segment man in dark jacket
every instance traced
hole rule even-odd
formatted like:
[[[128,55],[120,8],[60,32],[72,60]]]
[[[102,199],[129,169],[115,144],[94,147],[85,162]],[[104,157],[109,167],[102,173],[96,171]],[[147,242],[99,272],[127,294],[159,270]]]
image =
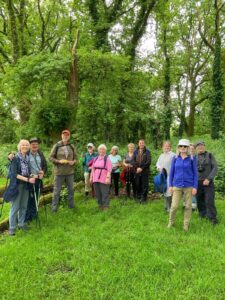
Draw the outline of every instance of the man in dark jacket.
[[[148,193],[149,181],[149,177],[151,160],[151,156],[150,152],[145,146],[145,141],[142,139],[140,139],[138,145],[138,146],[134,153],[134,157],[136,172],[135,177],[137,196],[137,200],[141,203],[146,203]]]
[[[204,141],[198,141],[196,144],[197,149],[198,177],[197,205],[200,217],[203,218],[207,217],[212,223],[214,225],[218,223],[217,217],[217,213],[215,205],[215,191],[214,184],[213,180],[217,173],[217,164],[215,159],[213,155],[205,150],[205,145]]]

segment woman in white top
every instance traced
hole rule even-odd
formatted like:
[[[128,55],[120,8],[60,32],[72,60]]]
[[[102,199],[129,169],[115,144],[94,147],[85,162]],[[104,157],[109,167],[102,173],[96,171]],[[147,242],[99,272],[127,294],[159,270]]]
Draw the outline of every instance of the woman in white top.
[[[171,151],[171,145],[170,141],[164,141],[163,144],[162,148],[163,152],[159,157],[156,164],[157,170],[161,172],[164,168],[166,170],[167,174],[167,190],[164,194],[165,204],[165,209],[167,213],[169,213],[171,205],[172,197],[170,192],[169,191],[169,177],[171,164],[172,160],[175,155],[176,154]]]
[[[112,167],[112,182],[114,183],[115,195],[117,198],[119,194],[119,184],[120,172],[120,168],[122,164],[122,160],[120,155],[118,153],[119,149],[117,146],[113,146],[111,149],[111,153],[109,156],[110,161],[111,159]]]

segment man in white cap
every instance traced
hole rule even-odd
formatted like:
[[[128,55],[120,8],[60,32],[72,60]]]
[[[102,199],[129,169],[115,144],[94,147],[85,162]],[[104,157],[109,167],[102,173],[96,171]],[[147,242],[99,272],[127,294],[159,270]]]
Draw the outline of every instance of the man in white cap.
[[[89,195],[90,189],[90,174],[91,172],[93,159],[97,156],[97,153],[94,152],[95,148],[93,143],[88,143],[87,146],[87,153],[84,155],[83,160],[84,171],[85,187],[85,195],[86,197]]]
[[[217,164],[215,159],[213,155],[205,150],[205,145],[204,141],[198,141],[196,144],[197,152],[198,174],[198,184],[197,201],[197,205],[200,217],[203,218],[207,217],[212,223],[214,225],[218,223],[217,217],[217,213],[215,205],[215,191],[214,184],[213,180],[217,173]]]

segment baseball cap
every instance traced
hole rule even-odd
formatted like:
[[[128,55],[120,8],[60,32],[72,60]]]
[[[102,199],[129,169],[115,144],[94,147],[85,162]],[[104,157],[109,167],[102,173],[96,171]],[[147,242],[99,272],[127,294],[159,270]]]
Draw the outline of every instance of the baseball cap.
[[[65,128],[62,132],[62,134],[65,134],[70,135],[70,131],[66,129]]]
[[[200,140],[196,143],[196,147],[199,145],[205,145],[205,142],[201,140]]]
[[[90,148],[94,148],[94,144],[92,143],[88,143],[87,146],[87,148],[92,147]]]

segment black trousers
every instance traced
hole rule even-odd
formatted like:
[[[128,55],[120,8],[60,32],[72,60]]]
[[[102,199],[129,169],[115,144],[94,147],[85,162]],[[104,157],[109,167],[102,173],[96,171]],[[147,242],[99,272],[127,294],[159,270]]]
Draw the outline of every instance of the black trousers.
[[[206,217],[212,221],[216,221],[217,211],[215,205],[215,192],[214,183],[211,181],[208,186],[204,186],[201,181],[198,182],[197,201],[197,205],[200,217]]]
[[[114,184],[115,196],[118,196],[119,192],[119,183],[120,173],[112,173],[112,183]]]
[[[36,179],[35,181],[35,185],[33,186],[33,184],[29,184],[29,196],[28,201],[26,214],[25,219],[25,223],[31,221],[36,218],[37,211],[36,206],[34,191],[34,187],[35,187],[35,190],[37,201],[39,196],[39,189],[42,189],[43,184],[41,180],[40,179]],[[41,193],[41,190],[40,191]]]
[[[141,202],[145,202],[147,199],[148,192],[149,186],[149,173],[136,173],[135,175],[136,191],[136,195],[137,199]]]
[[[128,170],[128,172],[127,170],[125,174],[126,186],[126,192],[128,197],[132,196],[131,195],[131,188],[132,186],[133,193],[133,197],[136,197],[136,186],[135,177],[135,173]]]

